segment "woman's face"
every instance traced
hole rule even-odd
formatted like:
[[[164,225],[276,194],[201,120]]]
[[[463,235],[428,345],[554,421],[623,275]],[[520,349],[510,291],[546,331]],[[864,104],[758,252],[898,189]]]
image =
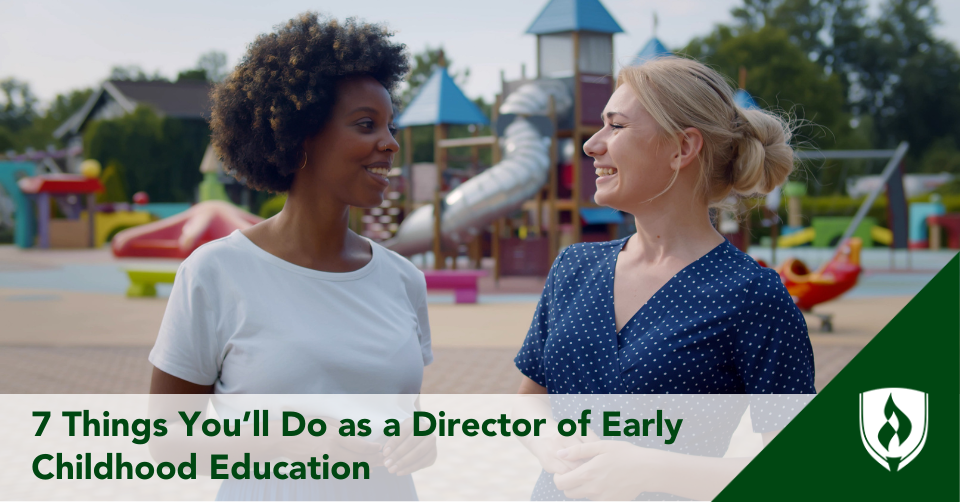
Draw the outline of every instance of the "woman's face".
[[[370,77],[358,77],[341,81],[338,87],[338,97],[327,123],[319,133],[305,141],[307,160],[305,181],[313,186],[311,191],[325,197],[331,197],[346,205],[358,207],[376,207],[382,203],[384,192],[388,185],[387,175],[399,146],[394,136],[395,132],[392,101],[388,92],[379,82]]]
[[[671,142],[666,141],[656,121],[641,105],[628,85],[622,85],[612,95],[603,112],[604,127],[585,143],[583,149],[587,155],[594,158],[597,177],[595,201],[599,204],[632,213],[637,205],[656,196],[669,185],[674,174],[671,161],[673,150]]]

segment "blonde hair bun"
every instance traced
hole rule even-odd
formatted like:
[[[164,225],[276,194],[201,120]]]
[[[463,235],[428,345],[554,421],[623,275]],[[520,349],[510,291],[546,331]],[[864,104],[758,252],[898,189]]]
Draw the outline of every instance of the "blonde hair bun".
[[[684,129],[692,127],[700,131],[704,140],[700,155],[700,171],[696,190],[712,205],[722,202],[732,191],[739,194],[768,193],[786,180],[793,168],[794,152],[790,145],[792,127],[790,122],[773,113],[757,109],[742,109],[735,104],[733,88],[720,74],[698,61],[676,57],[665,57],[648,61],[640,65],[621,68],[616,85],[628,84],[646,111],[653,117],[665,134],[678,138]]]
[[[735,126],[739,133],[734,139],[735,159],[732,184],[732,190],[743,195],[758,193],[768,193],[785,181],[792,171],[794,164],[794,152],[789,143],[792,135],[790,125],[779,116],[758,109],[744,109],[737,107],[736,112],[742,123]]]

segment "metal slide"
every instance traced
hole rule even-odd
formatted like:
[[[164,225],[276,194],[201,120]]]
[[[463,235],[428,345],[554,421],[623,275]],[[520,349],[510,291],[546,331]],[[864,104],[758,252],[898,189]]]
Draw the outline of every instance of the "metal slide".
[[[558,80],[538,80],[525,85],[510,94],[500,108],[500,115],[514,114],[518,117],[505,129],[500,141],[504,153],[501,162],[465,182],[445,196],[441,224],[441,233],[444,240],[452,244],[466,243],[478,235],[492,222],[517,210],[523,202],[534,196],[547,180],[550,166],[550,138],[543,136],[525,116],[548,114],[549,97],[554,96],[556,116],[563,116],[573,108],[573,97],[568,87]],[[432,204],[418,208],[406,217],[394,237],[383,244],[387,247],[406,256],[427,251],[432,248],[434,213]]]

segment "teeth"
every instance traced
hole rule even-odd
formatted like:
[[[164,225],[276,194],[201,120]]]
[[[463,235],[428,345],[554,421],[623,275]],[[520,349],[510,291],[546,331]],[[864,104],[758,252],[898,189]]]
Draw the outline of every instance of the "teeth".
[[[596,168],[595,171],[597,176],[606,176],[613,175],[617,173],[617,169],[613,168]]]
[[[380,176],[387,177],[389,173],[390,169],[385,167],[371,167],[366,169],[372,173]]]

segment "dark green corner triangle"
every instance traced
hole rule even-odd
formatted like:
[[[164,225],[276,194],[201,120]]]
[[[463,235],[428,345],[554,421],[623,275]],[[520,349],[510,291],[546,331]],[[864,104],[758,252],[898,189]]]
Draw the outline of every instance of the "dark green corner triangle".
[[[715,501],[780,500],[949,500],[960,501],[960,302],[960,257],[956,256],[923,289],[717,497]],[[885,469],[867,453],[860,436],[859,415],[859,393],[889,386],[926,391],[929,396],[929,432],[926,443],[914,460],[901,471],[891,472]]]

